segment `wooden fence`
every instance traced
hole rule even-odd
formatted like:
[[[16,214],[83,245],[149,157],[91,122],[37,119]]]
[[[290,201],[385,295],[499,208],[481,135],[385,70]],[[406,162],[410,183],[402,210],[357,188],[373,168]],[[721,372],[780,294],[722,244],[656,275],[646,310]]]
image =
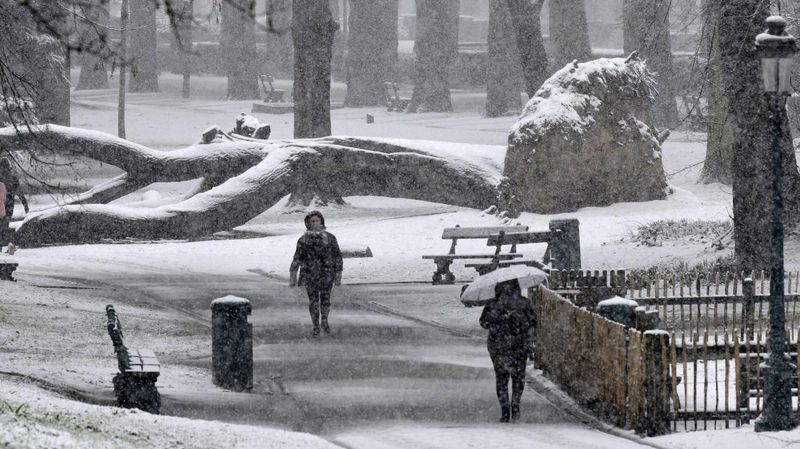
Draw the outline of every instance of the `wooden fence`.
[[[648,309],[658,311],[661,328],[669,332],[668,364],[673,393],[671,412],[673,429],[699,430],[742,425],[760,413],[763,406],[761,364],[770,350],[767,344],[768,324],[769,279],[765,273],[733,274],[725,273],[640,276],[626,275],[624,271],[602,272],[573,272],[551,273],[550,287],[563,291],[578,304],[592,311],[598,301],[612,293],[632,299]],[[798,347],[800,336],[800,272],[789,272],[785,280],[785,315],[789,357],[800,366]],[[797,393],[800,388],[800,379],[795,371],[793,395],[793,406],[798,410]]]
[[[580,403],[594,412],[602,419],[615,425],[649,435],[664,433],[669,427],[669,404],[672,398],[669,388],[668,339],[664,332],[643,333],[608,320],[576,305],[548,289],[531,289],[531,297],[539,322],[534,335],[536,366]]]

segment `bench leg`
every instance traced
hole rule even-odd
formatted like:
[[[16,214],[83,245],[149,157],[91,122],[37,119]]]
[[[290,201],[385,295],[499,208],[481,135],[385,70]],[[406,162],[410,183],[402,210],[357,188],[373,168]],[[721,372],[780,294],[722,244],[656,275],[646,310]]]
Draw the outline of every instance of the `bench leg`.
[[[452,259],[446,258],[441,259],[434,259],[434,263],[436,264],[437,268],[432,277],[432,282],[434,285],[445,284],[453,284],[455,280],[455,275],[448,269],[452,263]]]

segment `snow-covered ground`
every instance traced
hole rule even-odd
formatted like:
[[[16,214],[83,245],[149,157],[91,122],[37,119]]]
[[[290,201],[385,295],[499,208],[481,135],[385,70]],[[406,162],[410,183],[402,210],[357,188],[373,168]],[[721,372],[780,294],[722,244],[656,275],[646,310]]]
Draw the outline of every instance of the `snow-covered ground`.
[[[20,283],[0,285],[0,366],[55,384],[75,386],[99,403],[107,403],[113,364],[97,364],[112,357],[102,323],[103,303],[80,294],[96,282],[108,283],[118,276],[140,279],[142,295],[199,277],[281,283],[288,280],[288,268],[305,211],[289,209],[281,202],[239,229],[265,235],[254,239],[87,245],[23,249],[18,252]],[[268,429],[158,417],[73,402],[13,378],[0,377],[3,429],[0,441],[12,441],[11,447],[88,447],[110,434],[103,447],[127,447],[148,438],[152,447],[326,447],[327,443],[312,436]],[[705,147],[702,134],[675,133],[664,146],[664,164],[674,191],[666,200],[589,208],[561,215],[524,214],[516,220],[535,229],[546,229],[550,219],[574,216],[580,220],[583,265],[592,269],[641,267],[683,259],[691,263],[723,256],[731,250],[713,250],[709,242],[682,240],[667,242],[658,247],[641,247],[627,237],[637,226],[660,219],[727,219],[731,212],[730,188],[720,184],[697,184]],[[328,228],[346,245],[368,245],[375,257],[345,260],[344,291],[357,293],[362,283],[428,282],[435,266],[420,256],[446,252],[450,242],[440,239],[443,227],[496,225],[500,218],[477,210],[410,200],[368,197],[349,197],[347,206],[324,208]],[[599,433],[576,423],[535,423],[513,426],[473,423],[391,421],[340,429],[325,435],[331,441],[351,448],[572,447],[612,448],[635,447],[636,443]],[[180,100],[180,78],[167,74],[161,79],[162,94],[129,94],[128,139],[156,148],[178,148],[196,141],[204,128],[215,123],[226,129],[238,113],[250,111],[250,102],[225,102],[223,78],[193,78],[195,99]],[[515,117],[484,119],[479,115],[480,94],[455,92],[456,112],[448,114],[397,114],[374,108],[332,110],[333,134],[405,138],[490,145],[500,155]],[[130,334],[142,346],[155,347],[165,365],[158,385],[163,394],[198,396],[214,390],[206,369],[179,361],[206,356],[204,329],[205,312],[154,307],[143,299],[141,306],[117,309],[132,322]],[[456,298],[457,287],[435,297],[423,290],[398,286],[399,295],[376,298],[384,305],[416,319],[470,333],[480,311],[461,307]],[[747,427],[738,430],[697,432],[647,439],[653,443],[673,448],[730,447],[783,447],[800,441],[800,431],[763,435]],[[74,93],[72,125],[116,133],[115,94],[112,90]],[[176,200],[191,183],[176,185],[156,184],[119,201],[153,206]],[[263,122],[272,123],[273,138],[291,138],[292,116],[255,114]],[[470,349],[462,354],[433,353],[424,356],[457,364],[487,367],[488,357],[477,362]],[[798,242],[788,241],[787,268],[800,269]],[[462,241],[457,252],[487,251],[482,241]],[[467,281],[475,275],[458,262],[453,267],[459,281]],[[540,256],[544,246],[519,247],[525,254]],[[39,446],[20,440],[27,428]],[[342,96],[342,85],[334,85],[334,98]],[[364,123],[367,112],[375,117],[375,124]],[[126,424],[136,428],[137,436],[125,432]],[[306,320],[286,312],[285,320]],[[35,197],[37,203],[48,201],[47,197]],[[236,287],[225,283],[219,290]],[[75,277],[87,281],[76,285]]]

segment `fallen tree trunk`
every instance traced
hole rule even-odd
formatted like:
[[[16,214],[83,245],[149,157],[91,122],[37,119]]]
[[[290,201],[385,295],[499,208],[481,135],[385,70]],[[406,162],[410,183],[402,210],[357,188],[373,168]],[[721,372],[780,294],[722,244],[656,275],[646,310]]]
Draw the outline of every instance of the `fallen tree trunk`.
[[[260,142],[207,144],[169,152],[155,150],[105,134],[62,127],[48,126],[17,134],[13,129],[0,129],[0,146],[45,145],[66,154],[86,156],[122,168],[127,174],[113,179],[79,196],[78,204],[62,205],[29,215],[16,231],[16,241],[23,246],[35,246],[48,244],[97,242],[106,239],[173,239],[194,238],[234,228],[247,222],[293,192],[306,190],[308,185],[343,196],[370,195],[408,198],[484,209],[496,202],[503,155],[485,156],[486,148],[460,145],[456,149],[447,145],[398,140],[383,141],[357,138],[328,138],[266,143]],[[102,204],[128,193],[142,181],[181,181],[209,176],[225,181],[178,203],[152,208]],[[219,177],[220,173],[232,173],[227,178]]]

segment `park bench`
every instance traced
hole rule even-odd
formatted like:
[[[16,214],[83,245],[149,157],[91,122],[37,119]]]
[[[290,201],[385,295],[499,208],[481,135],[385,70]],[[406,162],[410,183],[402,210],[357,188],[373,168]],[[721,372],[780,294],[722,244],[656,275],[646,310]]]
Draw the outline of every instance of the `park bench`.
[[[515,247],[513,247],[510,253],[503,254],[499,253],[501,249],[498,245],[494,253],[474,254],[456,254],[456,246],[459,239],[485,239],[493,234],[497,234],[501,232],[520,232],[527,231],[528,227],[519,225],[515,226],[480,227],[461,227],[457,225],[453,228],[444,228],[442,235],[442,239],[452,241],[450,249],[448,253],[444,255],[425,255],[421,257],[424,259],[433,259],[437,268],[432,277],[433,284],[452,284],[456,278],[449,268],[455,259],[487,259],[508,260],[522,257],[522,254],[515,254]]]
[[[404,112],[407,108],[410,102],[410,98],[401,98],[399,95],[399,90],[396,83],[387,81],[384,85],[386,89],[385,96],[386,94],[387,111]]]
[[[112,305],[106,305],[107,319],[107,330],[112,341],[117,358],[119,373],[114,376],[113,381],[114,393],[119,407],[128,408],[137,408],[150,413],[156,414],[160,413],[160,395],[155,384],[160,373],[160,364],[153,351],[145,349],[128,349],[124,344],[121,324]]]
[[[547,268],[549,264],[553,269],[562,270],[579,269],[581,264],[580,247],[579,223],[576,218],[550,221],[548,231],[513,231],[507,232],[503,231],[491,234],[487,240],[487,246],[493,246],[497,248],[501,246],[511,244],[511,253],[516,253],[517,245],[528,244],[547,243],[547,248],[542,259],[519,259],[500,261],[493,260],[488,263],[470,263],[465,266],[475,268],[481,275],[500,267],[522,264],[542,269]]]
[[[287,91],[283,90],[275,89],[273,85],[274,77],[269,74],[264,75],[259,75],[258,78],[263,91],[265,95],[264,102],[267,103],[280,103],[284,102],[284,96]]]

